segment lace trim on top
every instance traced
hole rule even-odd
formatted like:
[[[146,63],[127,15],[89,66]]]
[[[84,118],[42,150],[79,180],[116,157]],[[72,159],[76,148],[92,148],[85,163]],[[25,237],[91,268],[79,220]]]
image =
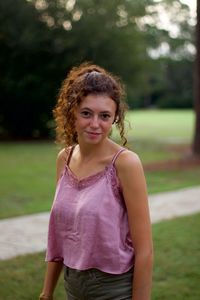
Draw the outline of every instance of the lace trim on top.
[[[72,171],[69,167],[70,166],[66,165],[66,173],[68,174],[68,178],[71,185],[78,187],[79,189],[84,188],[91,185],[96,182],[101,178],[105,176],[108,169],[112,167],[112,164],[106,166],[103,170],[95,174],[85,177],[81,179],[78,179],[77,177]]]
[[[117,176],[117,174],[116,169],[114,165],[115,161],[120,153],[126,149],[122,148],[115,155],[112,160],[103,170],[96,173],[92,175],[79,179],[77,177],[70,168],[67,163],[65,167],[65,172],[68,176],[68,180],[69,184],[79,189],[79,190],[87,187],[95,183],[103,177],[106,177],[110,182],[112,186],[112,189],[115,195],[115,196],[119,197],[120,194],[121,196],[121,188],[119,180]]]
[[[67,175],[67,181],[71,186],[75,187],[79,190],[80,190],[92,185],[98,181],[103,177],[104,177],[110,182],[114,194],[117,198],[121,196],[122,192],[122,191],[119,180],[117,176],[116,170],[113,164],[114,163],[111,163],[105,167],[105,169],[93,175],[88,176],[83,178],[84,179],[78,179],[76,176],[66,164],[66,170],[65,175]]]

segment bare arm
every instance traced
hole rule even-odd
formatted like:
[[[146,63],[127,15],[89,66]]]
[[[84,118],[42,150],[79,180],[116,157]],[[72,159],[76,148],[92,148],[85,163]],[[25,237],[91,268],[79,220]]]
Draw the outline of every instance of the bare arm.
[[[58,280],[63,267],[63,263],[61,262],[48,262],[47,265],[47,267],[45,275],[44,283],[41,295],[40,294],[40,299],[45,299],[49,300],[53,299],[53,294]],[[66,161],[66,154],[65,150],[62,150],[58,155],[57,159],[56,168],[56,181],[58,182],[63,172]]]
[[[45,276],[44,284],[41,295],[39,296],[43,299],[47,299],[51,300],[53,296],[54,291],[58,280],[63,267],[63,263],[61,262],[48,262]]]
[[[118,174],[122,187],[127,210],[130,229],[132,239],[135,251],[134,276],[133,277],[133,289],[132,300],[151,300],[151,294],[152,269],[153,261],[153,251],[151,227],[148,204],[148,200],[145,179],[141,163],[137,155],[127,150],[126,152],[122,153],[116,163]]]

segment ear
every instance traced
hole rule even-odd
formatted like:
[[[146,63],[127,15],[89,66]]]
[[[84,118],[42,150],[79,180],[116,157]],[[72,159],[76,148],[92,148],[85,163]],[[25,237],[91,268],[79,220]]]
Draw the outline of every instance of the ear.
[[[119,118],[118,117],[116,114],[115,117],[112,123],[112,124],[117,123]]]

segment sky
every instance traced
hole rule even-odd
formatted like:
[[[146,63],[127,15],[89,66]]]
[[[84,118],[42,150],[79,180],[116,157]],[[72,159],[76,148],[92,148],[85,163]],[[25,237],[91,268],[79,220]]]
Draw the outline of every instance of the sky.
[[[194,13],[195,15],[196,7],[196,0],[180,0],[182,3],[187,4],[190,8],[193,14]]]

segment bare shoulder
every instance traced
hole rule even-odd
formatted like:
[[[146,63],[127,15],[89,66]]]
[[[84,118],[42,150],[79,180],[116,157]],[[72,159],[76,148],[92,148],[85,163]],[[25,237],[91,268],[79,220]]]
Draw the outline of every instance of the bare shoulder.
[[[147,199],[147,186],[142,164],[140,159],[138,155],[132,151],[126,150],[121,153],[118,157],[115,164],[117,172],[118,177],[122,188],[125,201],[128,207],[130,208],[129,204],[134,202],[135,203],[146,203]],[[131,208],[132,206],[134,204],[131,204]]]
[[[58,181],[62,174],[66,164],[68,157],[70,149],[69,148],[65,148],[63,149],[58,153],[56,163],[56,170],[57,168],[56,173],[57,181]]]
[[[116,166],[116,168],[119,174],[121,173],[134,171],[143,169],[141,161],[138,155],[134,152],[129,150],[126,150],[121,153],[120,154],[117,159],[115,164]]]
[[[64,148],[60,151],[59,152],[57,156],[57,162],[60,162],[64,160],[65,161],[67,159],[69,150],[65,148]]]
[[[134,152],[128,150],[124,150],[118,157],[115,163],[115,165],[118,177],[120,181],[122,188],[127,188],[130,190],[132,190],[137,187],[137,188],[143,186],[143,188],[145,188],[146,182],[142,164],[140,159],[138,155]]]

